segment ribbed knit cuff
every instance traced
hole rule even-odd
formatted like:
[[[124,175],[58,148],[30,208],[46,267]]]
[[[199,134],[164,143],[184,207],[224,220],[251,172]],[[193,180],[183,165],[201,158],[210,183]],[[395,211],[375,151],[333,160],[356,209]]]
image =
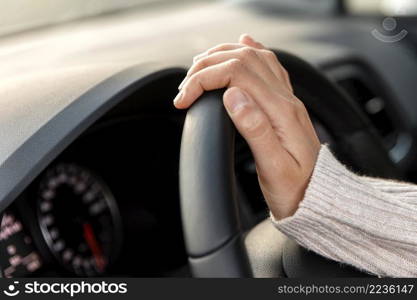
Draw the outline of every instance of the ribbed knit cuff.
[[[304,197],[294,215],[278,221],[271,215],[271,220],[279,230],[306,248],[333,260],[346,263],[378,275],[400,276],[417,274],[417,268],[413,271],[412,267],[416,266],[409,254],[416,250],[416,232],[417,218],[410,218],[410,209],[416,210],[406,203],[401,205],[398,199],[387,193],[381,192],[366,180],[350,171],[335,158],[327,146],[323,145],[319,154],[318,159]],[[407,230],[415,233],[409,234],[403,232]],[[400,245],[405,249],[396,249]]]

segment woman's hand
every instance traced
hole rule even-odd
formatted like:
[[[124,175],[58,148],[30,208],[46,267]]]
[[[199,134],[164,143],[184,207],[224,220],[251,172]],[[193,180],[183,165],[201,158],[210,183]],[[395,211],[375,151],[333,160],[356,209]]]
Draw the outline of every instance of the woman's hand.
[[[180,91],[174,101],[174,105],[180,109],[189,107],[204,91],[227,88],[223,97],[223,101],[227,111],[240,134],[246,139],[254,156],[259,181],[263,194],[272,213],[277,220],[293,215],[303,197],[318,156],[320,144],[307,112],[302,102],[294,95],[288,74],[278,60],[274,53],[266,49],[260,44],[247,35],[242,35],[238,44],[221,44],[195,57],[194,62],[186,77],[179,87]]]

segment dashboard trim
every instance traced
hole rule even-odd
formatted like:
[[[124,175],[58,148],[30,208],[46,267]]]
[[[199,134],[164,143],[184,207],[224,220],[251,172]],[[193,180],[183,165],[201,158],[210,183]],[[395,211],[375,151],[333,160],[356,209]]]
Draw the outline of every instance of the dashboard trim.
[[[158,69],[154,66],[135,65],[111,76],[92,88],[72,102],[43,126],[15,151],[0,167],[0,213],[12,203],[19,195],[42,171],[56,157],[72,142],[90,126],[107,112],[124,99],[142,87],[153,81],[171,74],[183,73],[185,69],[177,68]]]

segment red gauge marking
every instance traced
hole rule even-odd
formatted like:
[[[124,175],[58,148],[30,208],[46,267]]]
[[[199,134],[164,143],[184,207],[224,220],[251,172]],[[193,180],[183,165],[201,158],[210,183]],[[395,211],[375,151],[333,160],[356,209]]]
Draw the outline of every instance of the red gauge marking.
[[[92,226],[88,223],[84,223],[83,226],[84,237],[92,253],[97,267],[100,272],[103,272],[106,264],[102,251],[102,250],[95,236]]]

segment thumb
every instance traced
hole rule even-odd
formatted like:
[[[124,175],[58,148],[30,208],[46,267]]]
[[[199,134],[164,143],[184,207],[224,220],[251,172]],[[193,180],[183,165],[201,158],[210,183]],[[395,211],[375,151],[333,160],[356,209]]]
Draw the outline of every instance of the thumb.
[[[280,172],[284,172],[292,160],[288,152],[284,149],[277,136],[268,117],[260,108],[254,100],[244,91],[236,87],[232,87],[227,90],[222,98],[227,111],[233,122],[239,132],[247,142],[251,150],[255,160],[259,176],[267,183],[275,181],[276,177]]]

